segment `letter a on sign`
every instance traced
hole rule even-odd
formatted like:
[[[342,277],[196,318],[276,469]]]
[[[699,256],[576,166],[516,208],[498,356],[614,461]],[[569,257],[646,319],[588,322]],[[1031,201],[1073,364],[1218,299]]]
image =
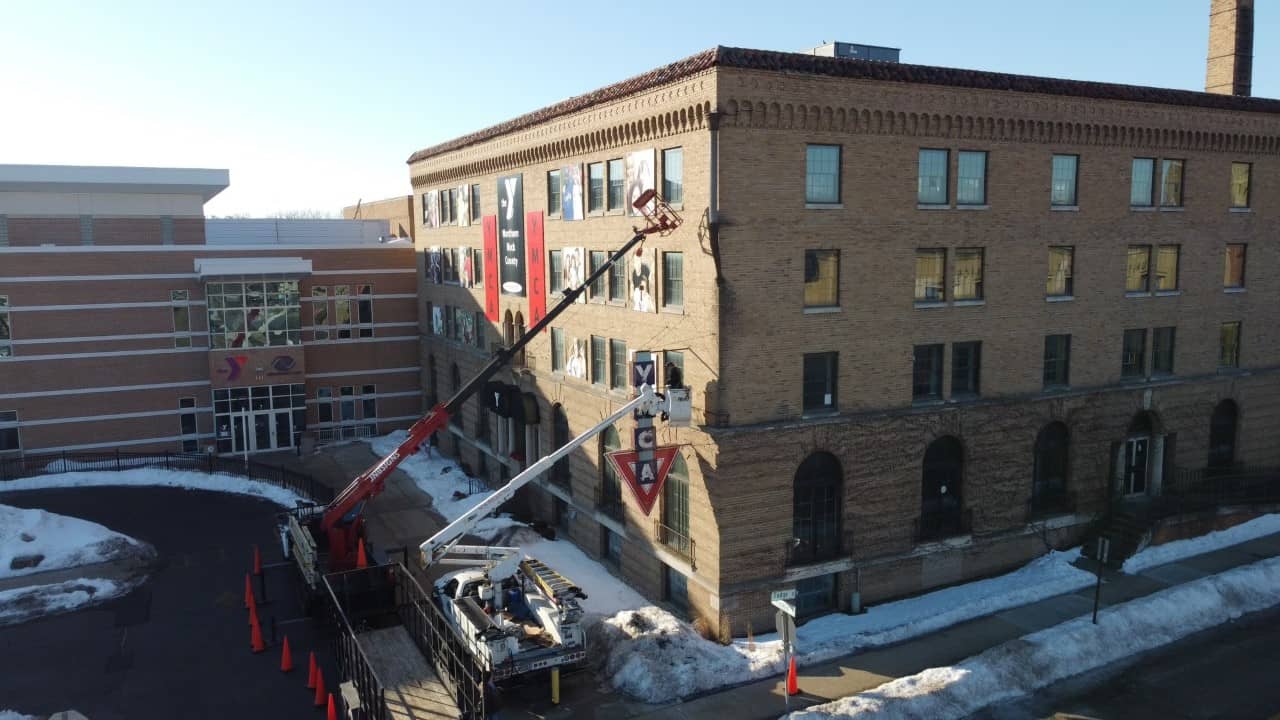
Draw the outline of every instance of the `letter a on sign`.
[[[638,462],[638,453],[634,451],[616,451],[607,453],[607,457],[617,471],[626,481],[633,491],[640,507],[646,516],[650,514],[678,450],[677,446],[656,447],[654,453],[655,459],[648,463]]]

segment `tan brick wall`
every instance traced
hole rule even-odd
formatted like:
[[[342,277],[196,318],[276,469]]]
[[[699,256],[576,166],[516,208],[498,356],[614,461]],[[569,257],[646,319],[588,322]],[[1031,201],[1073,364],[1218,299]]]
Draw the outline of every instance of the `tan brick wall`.
[[[388,219],[391,235],[398,237],[414,237],[415,231],[414,215],[415,205],[414,196],[402,196],[375,201],[363,202],[358,205],[344,207],[342,213],[343,219]]]

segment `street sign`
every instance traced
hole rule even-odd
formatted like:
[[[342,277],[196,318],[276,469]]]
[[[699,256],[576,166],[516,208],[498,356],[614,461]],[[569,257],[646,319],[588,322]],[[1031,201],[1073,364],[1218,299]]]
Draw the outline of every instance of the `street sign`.
[[[652,359],[649,353],[636,352],[636,358],[632,363],[632,385],[637,389],[643,385],[647,385],[656,386],[656,361]]]
[[[654,456],[654,461],[640,462],[638,451],[615,451],[605,454],[620,475],[632,489],[641,508],[646,516],[651,512],[676,455],[679,450],[679,446],[664,446],[650,449]]]
[[[788,653],[794,640],[796,628],[794,618],[790,615],[783,611],[778,611],[775,615],[775,628],[779,635],[784,647],[784,653]]]
[[[775,591],[771,592],[771,601],[788,600],[795,600],[798,594],[797,589],[793,588],[792,589]]]

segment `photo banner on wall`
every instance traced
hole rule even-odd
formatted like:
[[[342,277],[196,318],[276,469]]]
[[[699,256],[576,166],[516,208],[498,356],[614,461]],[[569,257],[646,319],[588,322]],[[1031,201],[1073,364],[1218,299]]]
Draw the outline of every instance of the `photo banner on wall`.
[[[584,218],[582,177],[582,167],[579,163],[561,168],[561,216],[563,221],[580,220]]]
[[[439,190],[432,190],[427,193],[425,198],[426,202],[427,223],[428,227],[435,228],[439,227],[440,221]]]
[[[483,255],[483,280],[485,292],[485,315],[488,320],[495,323],[500,322],[499,293],[499,260],[497,222],[497,217],[492,215],[482,217]]]
[[[471,214],[470,207],[470,188],[467,184],[457,187],[457,205],[455,213],[457,224],[464,227],[469,226]]]
[[[526,217],[527,239],[527,256],[529,291],[529,326],[532,327],[546,316],[546,273],[544,257],[544,217],[542,211],[529,211]]]
[[[475,275],[474,271],[472,249],[467,246],[459,247],[460,277],[460,281],[463,287],[472,288],[475,286]]]
[[[566,247],[561,250],[561,287],[566,291],[584,285],[586,268],[586,250],[582,248]],[[579,294],[576,303],[586,303],[586,292]]]
[[[438,246],[431,246],[426,253],[427,266],[426,275],[429,281],[434,284],[441,284],[443,281],[443,256],[442,249]]]
[[[644,192],[655,188],[655,152],[652,148],[627,154],[625,158],[625,191],[627,208],[630,215],[637,216],[641,214],[635,207],[634,203]],[[653,209],[652,201],[648,209]]]
[[[500,273],[502,294],[524,296],[526,292],[525,249],[525,218],[523,204],[522,175],[498,177],[498,224],[501,262]]]
[[[654,286],[656,275],[654,270],[657,250],[646,248],[643,252],[630,258],[631,262],[630,268],[631,302],[631,309],[642,312],[656,312],[656,305],[654,301]]]

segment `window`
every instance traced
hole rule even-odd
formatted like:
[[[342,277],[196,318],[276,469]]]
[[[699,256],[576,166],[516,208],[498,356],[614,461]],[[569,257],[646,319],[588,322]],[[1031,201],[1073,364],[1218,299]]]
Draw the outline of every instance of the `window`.
[[[1223,284],[1224,288],[1245,288],[1245,269],[1247,244],[1226,244]]]
[[[1174,371],[1174,355],[1176,327],[1159,327],[1153,329],[1152,344],[1152,375],[1171,375]]]
[[[685,618],[689,617],[690,607],[687,583],[687,578],[677,570],[664,564],[664,599],[671,604],[678,615]]]
[[[608,160],[607,173],[608,188],[607,203],[607,210],[611,211],[624,209],[624,186],[625,174],[624,161],[620,159]]]
[[[917,535],[917,539],[922,541],[954,536],[966,531],[962,504],[963,448],[959,440],[953,436],[943,436],[932,442],[926,450],[923,461],[922,478],[921,509]]]
[[[471,250],[472,256],[473,273],[474,279],[474,287],[481,288],[484,286],[484,261],[482,249],[477,248]]]
[[[683,153],[682,148],[671,148],[663,151],[663,166],[662,197],[669,205],[678,206],[683,203]]]
[[[915,259],[915,302],[942,302],[946,300],[945,293],[945,267],[946,249],[917,249]]]
[[[1043,363],[1043,384],[1046,389],[1069,387],[1070,348],[1071,340],[1071,334],[1058,334],[1045,336]]]
[[[596,300],[604,300],[606,291],[607,274],[602,274],[592,281],[588,290],[590,298]],[[589,258],[589,266],[591,275],[594,276],[597,270],[603,266],[607,260],[607,253],[600,251],[591,251]]]
[[[300,298],[298,281],[262,280],[228,283],[211,283],[206,286],[206,298],[211,348],[231,348],[299,345],[301,340]],[[313,290],[313,323],[318,329],[327,323],[327,310],[323,310],[327,288],[316,286]],[[327,339],[327,330],[316,329],[316,339]],[[349,305],[347,320],[349,324]]]
[[[1131,179],[1131,190],[1130,205],[1134,207],[1149,207],[1154,205],[1155,160],[1151,158],[1134,158],[1132,162]]]
[[[692,559],[692,544],[690,538],[689,505],[689,483],[687,466],[682,456],[678,452],[674,458],[662,491],[662,535],[658,540],[683,557]]]
[[[354,386],[344,386],[339,388],[339,417],[342,422],[347,422],[355,420],[355,390]]]
[[[1077,206],[1077,177],[1078,155],[1052,155],[1051,206]]]
[[[678,309],[683,307],[683,255],[679,252],[663,252],[662,303],[663,308],[673,308]]]
[[[604,559],[615,568],[619,568],[621,564],[623,542],[621,536],[611,530],[607,527],[601,526],[602,531],[604,535],[603,542],[603,549]]]
[[[430,223],[430,205],[431,193],[427,192],[422,194],[421,198],[422,216],[422,222],[425,227]]]
[[[1164,159],[1162,163],[1161,188],[1161,207],[1181,207],[1183,202],[1183,183],[1184,161],[1179,159]]]
[[[1038,433],[1034,447],[1034,469],[1031,506],[1033,515],[1040,515],[1065,509],[1069,454],[1069,435],[1066,425],[1061,422],[1054,422],[1047,425]]]
[[[547,215],[550,217],[558,217],[561,213],[561,182],[559,169],[547,172],[546,183],[547,181]]]
[[[841,540],[840,525],[842,501],[843,472],[839,461],[829,453],[820,451],[809,455],[799,466],[793,479],[793,538],[789,544],[786,560],[788,565],[807,564],[835,558],[841,553]]]
[[[914,346],[913,377],[913,400],[919,401],[939,399],[942,394],[943,374],[943,359],[944,345],[940,344]]]
[[[611,340],[611,358],[610,387],[614,389],[625,389],[628,383],[627,362],[627,351],[625,342],[620,340]]]
[[[552,409],[552,440],[553,448],[558,450],[567,445],[571,438],[570,430],[567,417],[562,404],[556,403]],[[566,490],[571,489],[571,469],[569,456],[564,456],[554,464],[550,473],[551,480],[557,485]],[[486,412],[482,405],[480,411],[482,413]]]
[[[587,208],[588,212],[602,212],[604,208],[605,184],[604,166],[602,162],[588,164],[588,187]]]
[[[455,223],[454,211],[456,206],[456,189],[440,190],[440,224],[444,225]]]
[[[1220,331],[1220,345],[1219,368],[1239,368],[1241,322],[1237,321],[1222,323]]]
[[[684,376],[684,353],[672,350],[666,350],[664,353],[663,363],[664,383],[667,386],[687,386]]]
[[[368,420],[377,418],[376,397],[376,385],[363,385],[361,388],[361,410],[363,419]],[[455,373],[454,381],[455,387],[455,393],[460,387],[459,379]],[[454,369],[456,374],[457,368],[455,364]]]
[[[317,388],[317,415],[319,423],[331,423],[333,420],[333,399],[332,388],[326,387]]]
[[[5,247],[9,246],[8,221],[7,215],[0,213],[0,247]]]
[[[616,518],[621,516],[622,504],[620,479],[612,463],[608,459],[607,454],[621,449],[621,445],[616,428],[610,426],[600,434],[600,454],[598,459],[601,470],[601,490],[597,505],[602,511]]]
[[[487,320],[483,311],[476,311],[474,320],[475,336],[474,335],[475,347],[481,349],[486,349],[486,334]]]
[[[174,347],[191,347],[190,324],[189,291],[185,290],[173,290],[171,294],[172,309],[174,330]]]
[[[563,330],[559,328],[552,328],[550,332],[551,338],[551,368],[553,372],[563,372],[564,368],[564,358],[565,352]]]
[[[1213,468],[1219,468],[1230,467],[1235,462],[1235,442],[1238,408],[1235,402],[1230,399],[1223,399],[1215,408],[1211,416],[1210,425],[1208,467]]]
[[[351,328],[352,312],[350,294],[350,285],[335,285],[333,289],[334,301],[334,316],[337,329],[337,337],[342,340],[351,338]]]
[[[609,301],[614,302],[625,303],[627,298],[628,288],[628,281],[626,263],[619,261],[610,266],[609,277]]]
[[[560,294],[564,291],[563,284],[563,264],[562,251],[558,250],[552,250],[549,254],[549,262],[547,282],[548,282],[548,292],[553,295]]]
[[[1122,371],[1122,378],[1127,379],[1144,377],[1146,372],[1145,354],[1146,340],[1146,329],[1131,329],[1124,331],[1123,340]]]
[[[1243,162],[1232,162],[1231,167],[1231,208],[1246,208],[1250,207],[1251,164]]]
[[[179,399],[180,415],[180,433],[182,437],[182,452],[187,453],[198,452],[198,439],[196,405],[196,397],[184,397]]]
[[[957,205],[987,205],[985,190],[987,153],[983,151],[959,151],[958,159]]]
[[[371,285],[359,285],[357,291],[357,322],[359,326],[359,338],[372,337],[374,333],[373,322],[373,298]]]
[[[804,307],[839,307],[838,293],[839,277],[839,250],[806,250],[804,257]]]
[[[840,181],[841,147],[837,145],[818,145],[812,144],[807,146],[806,161],[806,203],[819,204],[836,204],[840,202]]]
[[[918,160],[918,203],[926,205],[946,205],[948,201],[948,192],[949,186],[948,177],[949,151],[937,149],[920,149]]]
[[[1069,246],[1057,246],[1049,248],[1049,270],[1046,285],[1046,295],[1056,297],[1068,297],[1073,296],[1073,260],[1074,248]]]
[[[837,353],[833,352],[807,354],[803,355],[803,412],[808,413],[812,412],[833,411],[837,409]]]
[[[480,193],[480,184],[472,184],[470,187],[470,212],[472,221],[479,221],[481,218]],[[476,252],[479,253],[478,249]]]
[[[980,376],[981,342],[974,341],[952,343],[952,384],[951,393],[952,397],[965,396],[977,396],[980,392]]]
[[[953,299],[958,301],[967,300],[983,300],[983,268],[984,248],[957,248],[955,252],[955,270]]]
[[[1126,276],[1126,283],[1125,288],[1126,292],[1147,292],[1150,288],[1149,281],[1151,245],[1130,245],[1127,251]]]
[[[13,352],[12,347],[12,334],[9,309],[10,308],[8,295],[0,295],[0,358],[11,357]]]
[[[807,618],[827,612],[835,610],[837,601],[836,584],[836,574],[827,574],[796,581],[796,608],[797,618]]]
[[[0,411],[0,457],[7,455],[20,455],[22,451],[18,421],[18,415],[16,411]]]
[[[314,339],[319,340],[325,340],[329,338],[328,323],[328,286],[312,286],[312,310]],[[225,343],[220,345],[215,337],[213,347],[225,347]],[[213,298],[209,297],[210,308],[213,308]],[[213,320],[212,309],[210,315],[211,329]],[[210,291],[215,286],[210,285]],[[430,314],[428,309],[428,318]]]
[[[1156,291],[1173,291],[1178,289],[1178,273],[1180,249],[1180,245],[1160,245],[1157,252],[1157,260]]]
[[[446,247],[442,249],[441,253],[442,273],[443,282],[453,284],[460,284],[460,278],[459,274],[460,266],[458,255],[458,249]]]
[[[605,338],[598,336],[591,336],[591,360],[592,364],[591,377],[591,383],[599,385],[604,385],[606,381],[607,353]]]

